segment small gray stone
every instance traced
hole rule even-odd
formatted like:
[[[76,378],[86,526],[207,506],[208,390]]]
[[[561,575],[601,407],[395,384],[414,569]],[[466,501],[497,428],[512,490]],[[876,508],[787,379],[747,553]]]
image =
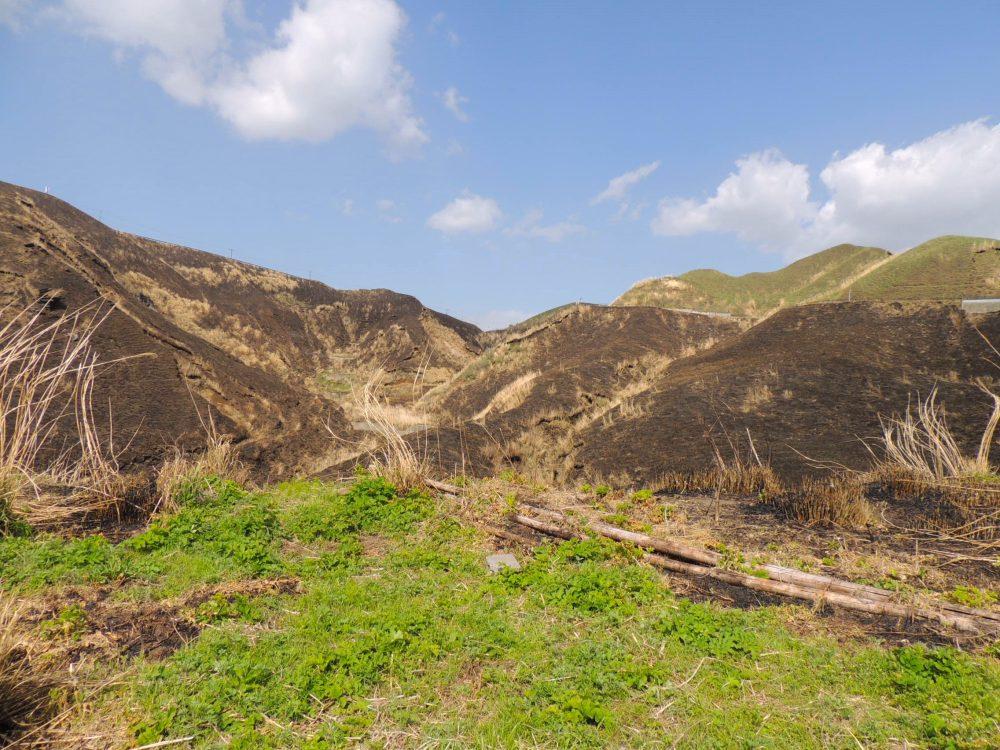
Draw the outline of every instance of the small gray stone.
[[[514,570],[520,570],[521,566],[518,560],[511,553],[498,553],[490,555],[486,558],[486,564],[491,573],[497,573],[506,568]]]

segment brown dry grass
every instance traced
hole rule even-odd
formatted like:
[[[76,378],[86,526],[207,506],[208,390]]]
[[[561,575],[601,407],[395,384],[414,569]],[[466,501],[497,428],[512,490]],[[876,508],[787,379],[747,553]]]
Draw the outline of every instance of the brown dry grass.
[[[874,467],[864,478],[873,492],[893,501],[909,501],[915,504],[912,520],[915,528],[940,530],[953,535],[958,531],[964,539],[1000,539],[1000,478],[990,460],[991,449],[1000,420],[1000,397],[980,381],[979,388],[993,399],[993,407],[987,420],[975,455],[965,454],[949,428],[944,406],[937,402],[937,390],[908,409],[903,417],[882,420],[881,456],[877,455]]]
[[[522,404],[531,392],[535,378],[540,374],[535,370],[523,374],[500,389],[483,409],[472,418],[475,422],[494,412],[501,413],[513,409]]]
[[[408,440],[401,431],[396,421],[399,417],[398,410],[391,407],[381,395],[382,372],[375,372],[360,389],[355,389],[353,395],[354,409],[368,431],[377,437],[377,446],[363,450],[367,470],[374,475],[384,477],[401,489],[423,486],[423,480],[430,475],[429,457],[419,448],[419,441]],[[331,435],[337,437],[331,428]]]
[[[35,645],[28,640],[21,625],[21,613],[13,601],[7,598],[0,598],[0,746],[14,738],[18,732],[42,723],[48,718],[52,710],[54,693],[62,683],[51,662],[44,660]]]
[[[745,413],[758,412],[761,406],[767,405],[773,401],[774,395],[768,384],[760,382],[755,382],[747,391],[740,408]]]
[[[120,475],[111,437],[106,443],[99,437],[92,405],[93,384],[100,364],[91,348],[92,335],[108,313],[95,305],[50,320],[37,305],[13,313],[0,329],[0,511],[17,516],[35,526],[55,529],[90,517],[122,512],[124,503],[134,495],[133,481]],[[76,442],[56,452],[53,446],[56,430],[68,421],[74,425]]]
[[[749,455],[744,456],[734,449],[732,459],[725,459],[720,452],[716,449],[716,465],[712,468],[704,471],[691,473],[669,472],[661,476],[653,485],[657,491],[663,491],[675,493],[704,493],[717,492],[722,494],[756,496],[762,499],[772,499],[784,493],[784,488],[781,482],[770,466],[760,460],[751,441]]]
[[[944,407],[937,403],[936,387],[926,399],[917,402],[915,409],[908,407],[903,418],[882,419],[882,446],[884,453],[883,464],[891,468],[925,480],[950,480],[991,474],[990,451],[1000,418],[1000,398],[981,383],[980,388],[994,400],[994,406],[983,432],[977,453],[973,456],[965,454],[949,428]]]
[[[219,434],[210,418],[205,424],[206,440],[205,449],[193,455],[175,448],[174,455],[163,463],[157,474],[156,482],[157,502],[155,510],[176,510],[175,501],[178,490],[185,485],[214,477],[226,478],[244,486],[249,484],[251,479],[249,470],[241,460],[235,447],[227,437]]]
[[[858,482],[838,477],[825,480],[806,478],[798,487],[782,496],[778,501],[779,506],[797,521],[809,524],[829,524],[850,528],[857,528],[869,525],[875,520],[875,511],[864,495],[864,487]]]

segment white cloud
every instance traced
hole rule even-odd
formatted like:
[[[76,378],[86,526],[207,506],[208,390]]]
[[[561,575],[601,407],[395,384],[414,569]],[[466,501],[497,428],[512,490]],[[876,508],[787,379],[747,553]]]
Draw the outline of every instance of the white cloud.
[[[641,201],[637,203],[633,204],[626,201],[621,203],[614,217],[614,221],[618,222],[626,219],[632,221],[638,220],[649,205],[647,201]]]
[[[506,230],[507,235],[514,236],[545,239],[550,242],[556,243],[560,242],[568,237],[586,233],[588,229],[583,225],[578,223],[574,220],[570,220],[547,225],[542,225],[543,212],[537,208],[528,211],[518,223]]]
[[[150,0],[140,3],[129,0],[62,0],[61,4],[52,8],[51,13],[65,22],[78,33],[99,38],[111,43],[119,50],[133,50],[140,53],[143,72],[173,97],[186,104],[203,104],[207,95],[208,81],[222,61],[221,55],[227,44],[226,15],[237,11],[236,0]]]
[[[27,10],[31,0],[0,0],[0,25],[4,25],[16,31],[20,29],[22,19]]]
[[[824,202],[813,198],[807,165],[792,163],[773,150],[756,154],[737,161],[737,171],[726,178],[713,196],[703,201],[673,199],[662,201],[651,228],[662,235],[681,235],[707,231],[732,233],[769,250],[796,257],[842,242],[877,245],[898,251],[943,233],[1000,236],[1000,127],[981,119],[956,126],[892,151],[880,143],[870,143],[842,157],[836,155],[819,174],[828,196]]]
[[[440,94],[441,101],[446,108],[461,122],[468,122],[469,118],[467,113],[462,109],[462,105],[468,103],[469,99],[461,95],[455,86],[451,86]]]
[[[458,34],[453,30],[449,28],[444,28],[447,18],[446,14],[442,11],[438,11],[432,18],[428,26],[428,30],[431,34],[435,34],[442,29],[446,37],[453,46],[458,46],[461,40]]]
[[[348,216],[353,216],[355,209],[355,203],[353,199],[347,198],[342,201],[340,205],[340,210],[343,215]]]
[[[523,321],[530,317],[530,314],[520,310],[510,309],[501,309],[499,310],[492,310],[470,316],[472,322],[484,330],[498,330]]]
[[[281,23],[275,36],[280,44],[252,58],[239,72],[217,86],[212,97],[218,112],[249,138],[324,140],[353,127],[362,126],[380,131],[397,147],[412,147],[428,140],[420,121],[413,115],[408,94],[410,76],[396,61],[395,43],[405,23],[405,16],[393,0],[308,0],[304,6],[295,5],[291,16]]]
[[[655,161],[611,179],[605,189],[591,200],[592,205],[611,200],[622,201],[631,187],[649,176],[659,168],[661,162]]]
[[[396,202],[390,199],[383,198],[376,201],[376,206],[380,218],[384,221],[395,224],[401,222],[402,218],[396,213]]]
[[[396,150],[407,150],[428,140],[420,120],[413,113],[409,93],[411,77],[396,59],[396,45],[407,19],[394,0],[304,0],[293,5],[290,15],[280,23],[270,44],[244,61],[234,60],[228,52],[233,42],[227,21],[243,17],[241,0],[61,0],[58,14],[80,32],[107,40],[118,49],[139,53],[144,73],[184,104],[209,106],[247,138],[322,141],[357,126],[379,131]]]
[[[689,235],[705,231],[731,232],[750,242],[778,248],[796,240],[816,214],[817,208],[809,199],[809,174],[806,166],[791,163],[776,151],[766,151],[738,160],[736,172],[729,175],[719,186],[714,196],[700,202],[689,199],[662,201],[652,224],[654,233],[665,235]]]
[[[933,236],[947,233],[998,236],[1000,230],[1000,125],[990,126],[984,119],[959,125],[902,148],[889,151],[883,144],[873,143],[829,163],[819,176],[832,197],[821,209],[816,222],[818,234],[839,237],[857,237],[863,241],[895,248],[906,247]]]
[[[482,233],[494,229],[502,216],[499,206],[494,199],[482,197],[467,191],[455,199],[442,209],[427,219],[427,226],[447,234],[464,233]]]

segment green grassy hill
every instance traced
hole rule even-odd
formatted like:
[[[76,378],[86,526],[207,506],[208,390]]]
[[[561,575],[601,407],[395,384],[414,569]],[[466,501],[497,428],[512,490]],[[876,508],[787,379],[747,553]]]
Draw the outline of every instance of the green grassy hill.
[[[981,238],[957,236],[945,236],[931,240],[898,255],[859,279],[849,287],[852,298],[871,300],[933,300],[954,301],[966,298],[1000,296],[1000,241]],[[845,291],[830,297],[841,298],[847,296]]]
[[[665,277],[639,282],[612,304],[619,305],[671,307],[754,316],[765,314],[779,308],[803,303],[815,299],[835,296],[853,280],[892,257],[883,249],[846,245],[836,246],[802,259],[778,271],[752,273],[737,277],[713,270],[695,270],[676,277]]]

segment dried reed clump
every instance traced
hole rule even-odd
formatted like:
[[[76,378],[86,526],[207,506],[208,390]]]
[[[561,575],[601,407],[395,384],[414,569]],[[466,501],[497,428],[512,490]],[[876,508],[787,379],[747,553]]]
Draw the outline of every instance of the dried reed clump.
[[[805,478],[798,487],[782,496],[777,502],[779,506],[790,516],[798,521],[809,524],[828,524],[851,528],[858,528],[871,524],[875,519],[874,509],[865,497],[864,486],[860,483],[839,477],[823,480],[812,478]]]
[[[761,461],[751,443],[751,455],[746,457],[740,456],[734,449],[732,458],[727,460],[717,450],[715,467],[707,470],[689,473],[673,472],[662,475],[655,484],[658,490],[679,493],[711,493],[718,492],[722,494],[756,496],[762,499],[772,499],[784,493],[784,486],[769,465]]]
[[[981,385],[981,389],[993,399],[993,408],[984,430],[977,453],[973,456],[967,455],[958,444],[948,426],[944,407],[937,403],[936,387],[925,400],[917,402],[915,410],[909,406],[902,418],[882,419],[882,441],[884,456],[880,462],[881,468],[928,481],[936,481],[988,476],[994,474],[989,461],[991,448],[1000,419],[1000,397]]]
[[[874,467],[865,478],[872,491],[888,500],[914,502],[912,522],[922,528],[931,528],[952,533],[959,529],[965,539],[995,539],[1000,537],[1000,477],[990,462],[991,449],[1000,420],[1000,398],[980,382],[980,389],[992,398],[993,406],[974,456],[964,453],[948,426],[944,407],[938,404],[936,388],[927,398],[908,409],[902,418],[882,419],[882,455],[876,455]]]
[[[48,320],[44,307],[32,306],[13,314],[0,329],[0,516],[19,517],[33,526],[58,529],[89,517],[121,513],[130,481],[122,476],[109,438],[107,445],[99,436],[92,407],[93,385],[99,364],[90,344],[94,332],[107,315],[96,305]],[[74,425],[76,441],[55,451],[53,438],[59,425],[68,423]]]
[[[0,747],[15,739],[17,734],[30,727],[44,722],[52,713],[54,693],[62,683],[50,662],[45,662],[24,636],[20,624],[20,612],[10,598],[0,598]]]
[[[377,445],[364,451],[368,471],[374,475],[383,477],[401,489],[421,487],[430,470],[425,441],[423,452],[419,447],[419,439],[408,440],[396,424],[394,411],[381,395],[383,373],[375,372],[361,388],[353,391],[354,409],[365,429],[376,436]]]

